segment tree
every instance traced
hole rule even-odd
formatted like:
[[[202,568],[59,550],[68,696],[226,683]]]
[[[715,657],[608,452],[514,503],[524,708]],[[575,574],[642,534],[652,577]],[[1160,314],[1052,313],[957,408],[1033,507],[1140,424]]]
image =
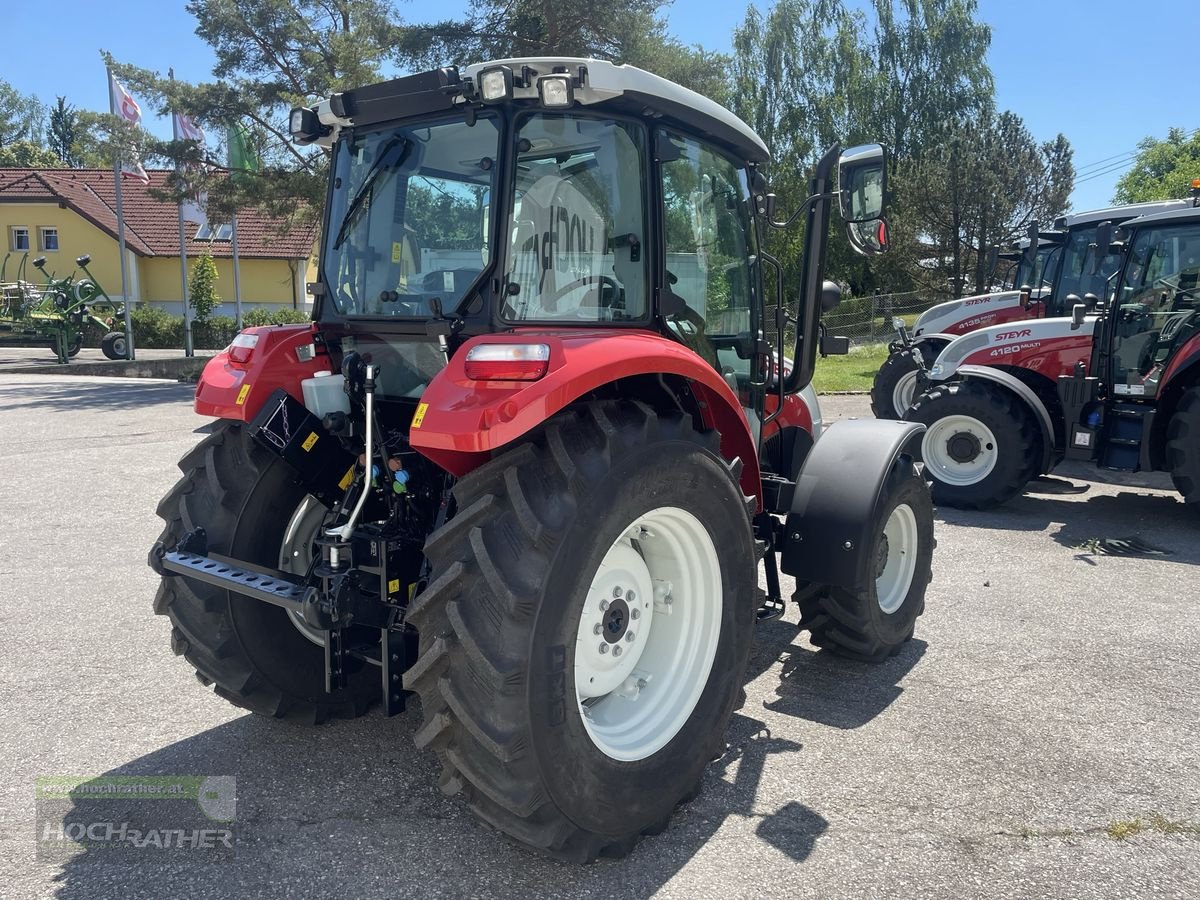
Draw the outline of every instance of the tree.
[[[1138,154],[1131,168],[1118,181],[1113,199],[1113,203],[1122,204],[1180,198],[1187,198],[1192,179],[1200,178],[1200,129],[1189,132],[1173,126],[1163,140],[1147,137],[1138,144]]]
[[[260,206],[280,218],[315,216],[323,205],[327,155],[318,148],[300,148],[290,141],[287,117],[292,106],[311,105],[335,92],[381,80],[382,65],[393,55],[400,31],[387,0],[191,0],[186,8],[197,20],[197,33],[215,52],[214,81],[198,84],[176,81],[157,72],[120,63],[106,55],[106,60],[134,93],[156,105],[161,115],[176,111],[188,114],[208,131],[211,151],[229,123],[240,122],[249,126],[251,141],[264,166],[259,177],[228,179],[215,167],[209,175],[189,174],[191,188],[208,191],[210,209],[223,216],[241,206]],[[185,142],[147,141],[145,155],[172,162],[197,162],[193,146]]]
[[[48,147],[66,167],[79,167],[81,163],[79,151],[76,146],[80,136],[79,117],[74,107],[67,104],[64,96],[59,96],[55,107],[50,111]]]
[[[195,260],[189,281],[189,293],[188,302],[194,313],[194,320],[201,324],[207,322],[215,308],[220,305],[221,299],[216,291],[217,269],[213,258],[210,253],[206,252]]]
[[[0,167],[25,168],[63,168],[63,163],[55,153],[27,140],[11,142],[0,148]]]
[[[906,187],[904,200],[932,259],[920,271],[926,275],[925,288],[943,288],[946,284],[955,296],[961,296],[970,283],[976,292],[985,291],[987,247],[1010,244],[1024,234],[1031,222],[1052,220],[1065,209],[1074,178],[1072,150],[1064,137],[1038,145],[1018,115],[1007,112],[953,124],[940,145],[931,149],[919,160],[904,160],[900,180]]]
[[[22,95],[8,82],[0,79],[0,148],[16,142],[27,141],[35,145],[40,145],[44,136],[45,106],[33,95]]]

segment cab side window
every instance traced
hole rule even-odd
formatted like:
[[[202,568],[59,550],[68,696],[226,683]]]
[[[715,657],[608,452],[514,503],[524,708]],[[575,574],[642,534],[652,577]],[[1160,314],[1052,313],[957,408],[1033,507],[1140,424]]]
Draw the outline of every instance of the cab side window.
[[[756,248],[754,228],[749,211],[749,190],[745,171],[719,153],[695,140],[667,135],[678,157],[662,163],[666,285],[677,300],[663,304],[668,323],[684,342],[728,376],[749,378],[750,361],[739,359],[728,341],[719,341],[750,331],[754,287],[753,270]]]

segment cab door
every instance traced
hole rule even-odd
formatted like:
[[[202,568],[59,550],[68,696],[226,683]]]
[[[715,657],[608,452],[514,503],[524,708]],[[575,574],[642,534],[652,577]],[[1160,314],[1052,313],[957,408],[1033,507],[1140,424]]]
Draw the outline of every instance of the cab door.
[[[714,148],[694,138],[663,131],[658,139],[664,240],[660,275],[659,312],[670,331],[718,370],[742,400],[757,438],[756,422],[762,411],[762,392],[755,389],[753,350],[760,326],[757,245],[746,170]]]
[[[1125,271],[1111,315],[1111,345],[1108,376],[1114,398],[1151,399],[1158,395],[1162,376],[1176,352],[1200,330],[1200,221],[1139,229],[1133,238]]]

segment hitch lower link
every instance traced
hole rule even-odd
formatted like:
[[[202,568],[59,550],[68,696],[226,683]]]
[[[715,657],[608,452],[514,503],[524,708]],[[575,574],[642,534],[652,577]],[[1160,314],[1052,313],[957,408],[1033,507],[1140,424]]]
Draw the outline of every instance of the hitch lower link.
[[[401,607],[389,601],[386,591],[382,596],[371,593],[366,585],[388,574],[382,569],[373,567],[352,567],[350,542],[328,533],[314,541],[322,557],[305,579],[281,571],[264,568],[208,551],[205,530],[201,526],[184,535],[172,551],[159,542],[150,551],[149,564],[160,576],[181,576],[283,608],[324,634],[326,690],[331,693],[345,685],[347,658],[354,657],[381,668],[385,714],[393,715],[403,711],[405,703],[400,677],[416,656],[416,632],[402,622]]]

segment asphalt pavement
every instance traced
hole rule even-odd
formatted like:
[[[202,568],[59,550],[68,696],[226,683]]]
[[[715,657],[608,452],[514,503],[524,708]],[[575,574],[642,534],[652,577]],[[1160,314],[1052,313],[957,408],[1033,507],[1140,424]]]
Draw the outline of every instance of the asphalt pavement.
[[[197,683],[190,668],[170,652],[168,622],[150,611],[156,580],[144,560],[161,527],[154,506],[177,478],[176,461],[198,441],[206,421],[190,412],[190,388],[166,382],[0,374],[0,634],[0,895],[6,897],[632,897],[725,898],[756,897],[1195,897],[1200,891],[1200,681],[1195,648],[1200,627],[1200,518],[1155,478],[1117,486],[1084,481],[1085,468],[991,513],[938,510],[934,578],[915,640],[886,664],[866,667],[818,652],[795,631],[796,612],[759,630],[746,703],[728,728],[728,752],[708,768],[702,794],[626,859],[578,867],[546,861],[508,842],[436,789],[436,759],[412,746],[418,711],[307,728],[246,715]],[[232,860],[195,862],[195,854],[84,853],[56,863],[35,856],[34,780],[45,775],[235,775],[239,840]],[[1097,553],[1097,540],[1129,538],[1160,548],[1164,555],[1122,556]],[[864,398],[823,398],[827,418],[867,414]]]

